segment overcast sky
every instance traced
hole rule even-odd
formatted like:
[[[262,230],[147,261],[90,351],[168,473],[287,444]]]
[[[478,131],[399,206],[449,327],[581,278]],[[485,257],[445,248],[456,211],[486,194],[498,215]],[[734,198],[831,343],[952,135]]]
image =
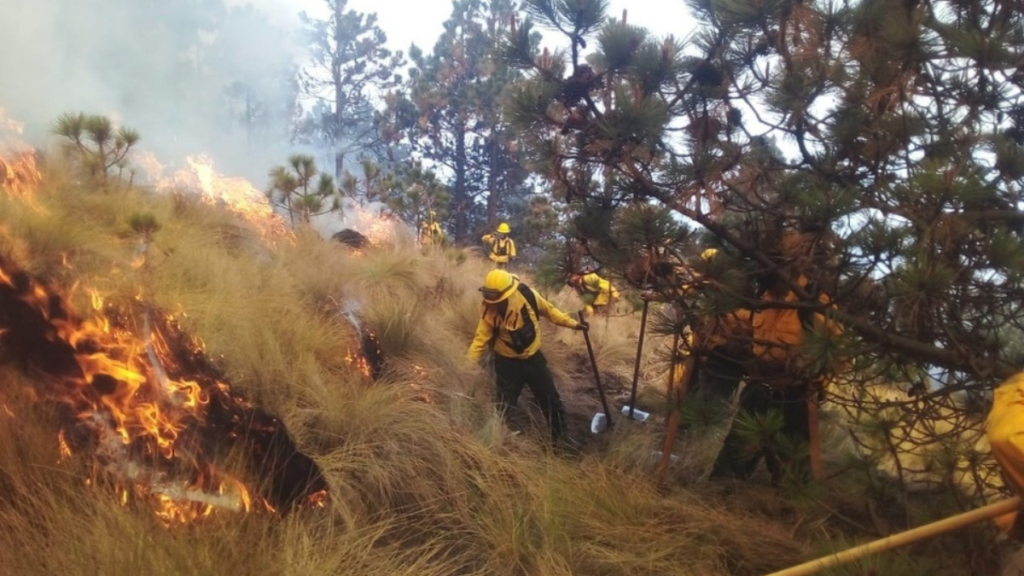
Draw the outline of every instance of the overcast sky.
[[[26,125],[25,139],[38,146],[51,141],[50,126],[61,113],[80,111],[107,115],[142,132],[141,149],[155,153],[162,162],[179,165],[186,155],[202,153],[211,155],[223,171],[264,181],[268,167],[296,149],[281,130],[250,134],[228,118],[223,95],[231,82],[264,78],[281,57],[302,61],[303,47],[296,45],[300,11],[306,11],[318,19],[331,16],[327,0],[223,0],[228,5],[250,4],[268,15],[274,27],[268,30],[262,19],[234,18],[216,52],[219,76],[205,79],[202,86],[192,84],[201,68],[177,51],[180,40],[189,38],[190,31],[175,26],[191,26],[190,9],[174,10],[177,0],[166,0],[164,4],[117,0],[0,0],[0,14],[13,23],[0,33],[0,123],[5,113]],[[348,0],[348,8],[366,13],[375,12],[392,49],[407,52],[413,42],[429,54],[452,11],[452,0]],[[620,18],[624,7],[629,6],[628,22],[649,28],[659,36],[674,34],[682,40],[694,26],[683,0],[610,0],[609,14]],[[258,84],[270,103],[286,85],[271,80]],[[563,46],[562,38],[553,34],[547,45]],[[225,86],[215,85],[219,77]]]
[[[442,24],[451,14],[452,0],[348,0],[348,8],[363,12],[377,12],[381,29],[387,34],[392,49],[406,51],[413,42],[426,51],[430,50],[442,31]],[[624,8],[628,8],[628,22],[644,26],[660,36],[674,34],[683,38],[692,27],[692,21],[683,0],[610,0],[609,14],[620,18]],[[293,24],[297,22],[297,13],[304,10],[314,15],[324,15],[328,12],[326,0],[228,0],[229,4],[249,1],[275,17]]]

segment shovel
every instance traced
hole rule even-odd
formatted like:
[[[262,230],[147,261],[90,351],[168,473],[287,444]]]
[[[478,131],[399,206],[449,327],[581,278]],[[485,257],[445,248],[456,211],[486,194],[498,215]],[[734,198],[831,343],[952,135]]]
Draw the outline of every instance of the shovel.
[[[613,423],[598,369],[590,338],[589,329],[583,331],[589,357],[594,374],[597,387],[604,412],[604,419],[600,418],[601,414],[595,415],[591,425],[591,431],[596,434],[613,427]],[[580,322],[584,322],[584,313],[581,309],[578,314]]]
[[[639,374],[645,334],[649,308],[649,299],[644,299],[638,343],[630,398],[627,417],[634,420],[634,415],[638,384]]]

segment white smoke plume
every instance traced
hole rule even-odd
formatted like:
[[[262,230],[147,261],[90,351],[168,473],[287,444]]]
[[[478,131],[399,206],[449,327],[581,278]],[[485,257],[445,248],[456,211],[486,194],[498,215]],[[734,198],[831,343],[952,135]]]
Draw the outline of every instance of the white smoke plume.
[[[379,246],[394,244],[409,244],[415,241],[415,232],[409,225],[390,214],[386,206],[379,202],[360,203],[350,198],[342,198],[339,211],[312,217],[310,224],[325,238],[330,238],[343,230],[354,230],[365,236],[372,245]]]
[[[140,148],[154,152],[162,161],[177,165],[189,154],[208,153],[226,173],[245,176],[262,186],[268,169],[296,150],[289,143],[297,88],[294,71],[303,53],[295,41],[298,17],[279,2],[260,2],[260,9],[243,0],[0,0],[4,23],[0,39],[0,105],[10,117],[25,123],[25,139],[39,147],[46,144],[53,121],[65,111],[104,114],[141,132]]]

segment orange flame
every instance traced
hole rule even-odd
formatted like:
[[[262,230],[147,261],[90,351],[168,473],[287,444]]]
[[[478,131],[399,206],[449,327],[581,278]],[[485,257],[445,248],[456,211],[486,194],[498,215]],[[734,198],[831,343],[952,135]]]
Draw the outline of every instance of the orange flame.
[[[41,175],[36,165],[34,152],[22,152],[12,157],[0,158],[0,187],[7,190],[14,196],[25,201],[31,201],[35,190],[41,181]]]
[[[355,368],[365,377],[369,379],[372,377],[372,371],[366,356],[362,353],[349,348],[346,352],[345,359],[346,363]]]
[[[344,230],[354,230],[364,236],[369,247],[378,247],[393,244],[406,234],[411,240],[414,236],[411,228],[398,218],[387,212],[384,206],[378,203],[364,205],[351,198],[343,198],[339,212],[318,215],[313,218],[314,225],[326,236],[333,236]],[[363,250],[355,249],[351,253],[356,256],[363,256]]]
[[[161,332],[153,332],[146,338],[139,338],[126,330],[115,328],[103,312],[103,298],[97,293],[90,294],[95,317],[76,322],[67,309],[54,313],[52,296],[37,283],[20,299],[38,312],[55,328],[54,338],[64,341],[73,351],[80,373],[64,376],[67,384],[58,399],[72,407],[78,423],[94,434],[96,458],[103,471],[115,477],[122,502],[126,502],[130,494],[146,498],[154,504],[158,517],[169,523],[187,522],[210,515],[217,508],[250,511],[253,497],[242,482],[199,460],[192,445],[181,446],[179,440],[189,424],[204,420],[209,396],[195,381],[169,379],[160,364],[173,361]],[[76,448],[62,431],[57,438],[61,459],[71,457]],[[0,285],[14,289],[11,274],[0,268]]]
[[[366,236],[370,245],[375,247],[379,247],[394,240],[394,224],[384,218],[375,216],[368,212],[364,211],[359,211],[356,215],[356,229]]]
[[[170,177],[163,177],[163,167],[152,154],[142,153],[137,156],[136,161],[147,173],[157,189],[165,191],[176,190],[186,190],[197,192],[204,201],[213,205],[221,205],[232,211],[241,215],[258,229],[263,238],[270,241],[293,238],[283,219],[275,213],[266,195],[254,187],[251,182],[243,178],[224,176],[215,170],[213,160],[205,155],[191,155],[185,158],[188,168],[178,170]]]
[[[33,195],[41,180],[41,174],[37,168],[35,150],[20,140],[25,125],[6,117],[4,110],[0,107],[0,187],[13,196],[23,201],[31,203],[32,207],[39,208],[33,202]]]
[[[416,394],[416,398],[420,401],[430,404],[434,402],[433,396],[429,390],[418,381],[427,379],[427,370],[422,366],[414,364],[412,367],[412,378],[409,383],[410,387]]]

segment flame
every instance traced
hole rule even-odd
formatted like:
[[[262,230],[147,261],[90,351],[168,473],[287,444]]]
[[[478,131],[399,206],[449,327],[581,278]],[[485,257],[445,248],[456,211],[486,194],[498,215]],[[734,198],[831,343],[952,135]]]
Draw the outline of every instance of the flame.
[[[306,504],[312,508],[325,508],[327,504],[329,496],[327,490],[320,490],[308,496]]]
[[[373,330],[363,325],[358,315],[363,306],[358,300],[352,299],[346,301],[342,305],[332,298],[330,299],[338,310],[341,316],[351,324],[359,338],[359,348],[347,347],[345,357],[345,362],[354,367],[368,379],[374,380],[381,375],[374,371],[382,369],[383,353],[379,338]]]
[[[368,379],[372,378],[372,371],[368,360],[362,352],[353,350],[351,347],[346,350],[345,359],[346,363],[357,369],[364,377]]]
[[[34,201],[34,193],[41,180],[41,174],[37,167],[35,149],[20,140],[25,125],[7,117],[3,108],[0,108],[0,187],[16,198],[26,202],[35,208],[40,208]]]
[[[141,168],[144,176],[144,180],[154,185],[158,186],[164,179],[164,166],[156,157],[153,153],[146,151],[138,151],[133,156],[133,162]]]
[[[8,137],[19,136],[24,132],[24,123],[16,121],[12,118],[8,117],[4,108],[0,106],[0,136]]]
[[[434,401],[433,397],[429,390],[418,382],[420,380],[425,380],[427,376],[427,370],[422,366],[414,364],[412,367],[413,378],[411,379],[409,384],[411,389],[416,393],[416,398],[421,401],[428,404],[432,404]]]
[[[132,495],[152,501],[158,517],[170,524],[189,522],[209,515],[216,509],[251,511],[254,498],[242,482],[218,469],[207,461],[194,438],[182,441],[188,430],[204,420],[211,391],[202,389],[194,380],[169,378],[163,364],[174,361],[161,331],[150,331],[144,339],[117,327],[103,314],[104,300],[96,291],[90,294],[94,317],[77,322],[67,309],[54,307],[54,297],[42,286],[33,282],[29,289],[20,291],[22,301],[52,324],[55,333],[47,339],[65,343],[72,349],[78,372],[63,375],[63,385],[54,393],[59,401],[72,408],[75,422],[70,430],[61,429],[57,441],[62,460],[86,449],[81,441],[69,441],[69,432],[79,439],[87,432],[99,471],[114,479],[121,502],[126,503]],[[0,287],[17,290],[11,272],[5,271],[0,262]],[[218,382],[216,392],[227,393],[227,384]]]
[[[41,181],[41,175],[37,167],[34,152],[22,152],[10,157],[0,157],[0,188],[4,188],[13,196],[27,202],[33,202],[34,192]],[[37,204],[32,203],[33,206],[38,208]]]
[[[381,216],[376,216],[370,212],[362,210],[358,210],[355,215],[355,229],[367,237],[369,244],[374,247],[378,247],[393,242],[395,234],[395,226],[394,222]]]
[[[415,236],[411,228],[398,218],[387,212],[387,207],[381,203],[373,202],[366,204],[361,204],[354,199],[345,197],[340,202],[340,211],[314,216],[312,220],[314,227],[318,229],[323,237],[331,238],[347,230],[354,230],[363,236],[366,240],[367,247],[374,248],[393,244],[404,234],[411,238]],[[364,250],[355,247],[351,253],[358,257],[364,255]]]
[[[60,430],[58,434],[58,445],[60,460],[63,461],[70,457],[72,453],[71,449],[67,441],[63,430]]]
[[[222,205],[232,211],[241,215],[258,229],[263,238],[270,241],[293,238],[283,218],[275,213],[266,195],[253,186],[251,182],[241,177],[226,177],[215,170],[213,160],[204,154],[186,156],[187,168],[177,170],[171,177],[164,177],[164,167],[151,153],[140,153],[135,160],[144,170],[157,189],[162,191],[185,190],[197,192],[204,201],[213,205]]]

